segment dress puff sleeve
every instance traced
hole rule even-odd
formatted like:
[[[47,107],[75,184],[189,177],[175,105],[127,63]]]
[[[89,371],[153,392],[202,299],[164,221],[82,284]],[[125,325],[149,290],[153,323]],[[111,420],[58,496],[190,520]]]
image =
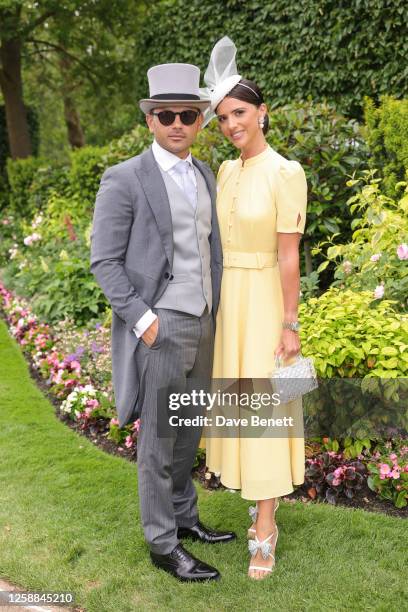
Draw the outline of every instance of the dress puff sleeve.
[[[303,168],[298,162],[291,160],[286,160],[280,166],[277,172],[277,188],[276,197],[277,219],[277,232],[288,233],[304,233],[306,218],[307,196],[307,184],[305,174]]]

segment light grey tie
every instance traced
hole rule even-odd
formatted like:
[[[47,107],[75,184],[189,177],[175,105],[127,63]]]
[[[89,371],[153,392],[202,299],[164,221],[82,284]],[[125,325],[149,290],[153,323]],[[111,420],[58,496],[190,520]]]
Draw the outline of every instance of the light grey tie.
[[[189,172],[190,166],[189,162],[182,160],[173,167],[180,176],[183,190],[188,200],[195,209],[197,205],[197,188],[192,179]]]

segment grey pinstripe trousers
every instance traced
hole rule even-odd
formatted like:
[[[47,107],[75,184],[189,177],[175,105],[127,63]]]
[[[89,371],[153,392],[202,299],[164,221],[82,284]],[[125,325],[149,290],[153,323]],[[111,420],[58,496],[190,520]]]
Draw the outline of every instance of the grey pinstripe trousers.
[[[177,527],[192,527],[198,521],[197,495],[191,476],[191,472],[202,431],[201,427],[177,427],[173,437],[158,437],[157,431],[158,419],[163,418],[162,406],[157,402],[158,390],[177,380],[177,389],[183,392],[191,390],[191,385],[197,385],[197,379],[209,381],[212,369],[214,338],[213,318],[207,311],[199,317],[168,309],[153,309],[159,319],[159,329],[157,338],[150,349],[141,339],[136,352],[137,365],[140,375],[140,390],[138,402],[141,422],[137,446],[138,483],[141,518],[146,540],[153,552],[160,554],[169,554],[178,543]],[[178,416],[192,416],[188,406],[177,411]]]

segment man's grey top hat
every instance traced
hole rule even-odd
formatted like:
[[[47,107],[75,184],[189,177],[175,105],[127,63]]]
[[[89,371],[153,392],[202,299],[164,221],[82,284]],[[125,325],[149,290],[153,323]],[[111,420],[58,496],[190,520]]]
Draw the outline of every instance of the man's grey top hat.
[[[149,84],[149,92],[150,98],[141,100],[139,104],[141,109],[145,114],[149,113],[152,109],[163,106],[178,104],[183,104],[204,110],[210,106],[210,100],[201,98],[199,90],[200,72],[198,67],[190,64],[178,63],[169,63],[151,67],[147,73]]]

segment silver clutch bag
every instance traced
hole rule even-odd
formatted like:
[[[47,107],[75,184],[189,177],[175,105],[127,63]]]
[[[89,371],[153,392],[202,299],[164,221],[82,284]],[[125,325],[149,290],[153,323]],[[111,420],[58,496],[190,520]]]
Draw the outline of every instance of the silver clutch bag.
[[[276,369],[269,375],[273,391],[279,395],[281,404],[285,404],[294,400],[317,388],[318,384],[316,373],[312,359],[303,357],[299,355],[294,363],[288,366],[282,367],[282,361],[277,355],[276,360]]]

